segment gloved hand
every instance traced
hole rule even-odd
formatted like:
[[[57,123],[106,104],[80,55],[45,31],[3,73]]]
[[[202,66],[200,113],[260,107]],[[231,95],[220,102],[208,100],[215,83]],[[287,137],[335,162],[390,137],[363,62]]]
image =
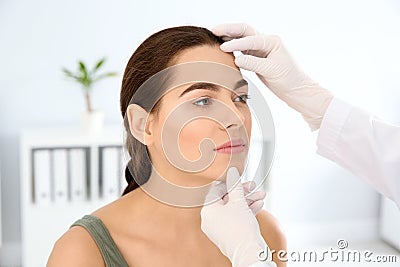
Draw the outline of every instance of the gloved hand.
[[[246,24],[223,24],[214,28],[212,31],[215,35],[220,36],[226,41],[219,47],[226,52],[241,51],[243,54],[236,57],[235,63],[238,67],[255,72],[267,87],[277,96],[285,102],[291,107],[301,113],[303,117],[309,125],[312,131],[319,129],[323,116],[333,97],[331,93],[315,82],[297,66],[284,46],[278,36],[261,34]]]
[[[253,192],[251,192],[255,187],[256,185],[254,181],[248,181],[244,183],[243,184],[244,194],[248,205],[254,215],[258,215],[257,214],[262,208],[264,204],[263,198],[264,199],[266,195],[265,191],[261,189],[257,191]],[[227,201],[227,197],[228,195],[226,190],[226,186],[224,186],[223,188],[222,186],[223,194],[223,199],[225,203]]]
[[[239,180],[240,176],[236,167],[232,167],[227,171],[226,182],[226,187],[228,191],[228,195],[223,199],[223,190],[220,185],[212,187],[205,199],[205,204],[201,211],[201,229],[207,236],[221,251],[226,256],[230,259],[233,267],[247,267],[252,264],[258,263],[260,251],[265,251],[268,247],[261,234],[258,222],[248,205],[245,199],[243,185]],[[265,266],[276,266],[274,262],[268,261]]]

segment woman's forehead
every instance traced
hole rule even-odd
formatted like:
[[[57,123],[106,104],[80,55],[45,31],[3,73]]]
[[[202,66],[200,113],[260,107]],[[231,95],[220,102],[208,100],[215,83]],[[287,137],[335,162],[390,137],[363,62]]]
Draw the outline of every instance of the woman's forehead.
[[[213,87],[213,85],[223,87],[234,90],[237,88],[247,84],[240,71],[227,65],[211,61],[196,61],[192,62],[187,62],[175,65],[171,67],[160,77],[163,81],[167,88],[175,88],[182,85],[189,84],[195,84],[208,85],[208,87]]]
[[[191,48],[186,49],[181,52],[174,60],[174,64],[179,64],[191,62],[202,61],[206,61],[218,63],[226,65],[239,71],[239,68],[235,65],[234,60],[235,59],[232,53],[227,53],[221,50],[218,45],[213,46],[207,45],[201,45],[203,46],[198,46]]]
[[[247,91],[248,89],[248,85],[247,81],[243,79],[239,79],[236,83],[234,82],[230,83],[231,86],[227,87],[226,88],[226,84],[222,85],[217,83],[209,82],[194,82],[178,86],[178,87],[174,88],[173,92],[176,97],[180,98],[197,90],[206,90],[215,93],[229,93],[227,94],[236,93],[237,90],[243,91]]]

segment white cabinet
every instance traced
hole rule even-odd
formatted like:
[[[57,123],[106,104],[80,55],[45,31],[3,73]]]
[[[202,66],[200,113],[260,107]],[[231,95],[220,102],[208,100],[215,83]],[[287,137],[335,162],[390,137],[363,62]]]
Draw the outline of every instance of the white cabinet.
[[[86,135],[77,129],[52,129],[30,130],[22,132],[20,141],[21,169],[21,220],[22,242],[22,266],[27,267],[45,266],[49,255],[55,242],[70,226],[74,221],[119,197],[126,184],[123,173],[125,161],[122,151],[123,137],[123,125],[105,128],[103,132],[95,135]]]

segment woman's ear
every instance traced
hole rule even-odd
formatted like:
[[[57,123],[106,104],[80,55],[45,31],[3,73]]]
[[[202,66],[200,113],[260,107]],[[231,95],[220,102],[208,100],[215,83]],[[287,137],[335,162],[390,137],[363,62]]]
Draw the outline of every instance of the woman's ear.
[[[149,125],[147,122],[149,115],[142,107],[136,104],[130,104],[127,108],[127,117],[128,115],[129,128],[132,135],[138,140],[145,145],[149,145],[152,141],[152,136],[153,138],[151,131],[149,131],[148,126]]]

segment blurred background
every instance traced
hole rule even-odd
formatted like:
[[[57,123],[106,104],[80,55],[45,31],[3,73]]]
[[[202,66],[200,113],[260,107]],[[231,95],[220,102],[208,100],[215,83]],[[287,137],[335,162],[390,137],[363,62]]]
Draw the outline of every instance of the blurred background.
[[[117,143],[122,126],[122,120],[119,108],[119,90],[124,69],[129,58],[138,45],[152,33],[168,27],[188,24],[211,28],[219,23],[242,22],[250,24],[260,32],[279,35],[299,65],[315,80],[339,97],[393,123],[400,124],[400,51],[400,4],[397,0],[355,1],[221,1],[136,1],[120,0],[54,1],[0,0],[0,125],[1,219],[0,266],[21,266],[23,261],[24,239],[29,240],[27,230],[39,229],[31,219],[37,215],[25,211],[31,207],[26,195],[33,189],[28,186],[30,165],[26,151],[47,133],[49,141],[56,133],[51,129],[74,129],[80,126],[81,112],[85,110],[85,99],[78,84],[66,79],[60,68],[76,69],[77,59],[92,65],[105,55],[104,71],[117,71],[117,77],[106,79],[96,84],[92,94],[92,106],[104,113],[104,127],[117,130],[108,137]],[[383,254],[398,255],[400,240],[388,240],[381,234],[383,198],[362,181],[345,170],[316,154],[316,139],[318,132],[311,132],[299,114],[288,107],[264,87],[254,75],[248,74],[265,93],[275,124],[276,136],[276,149],[274,163],[267,186],[266,208],[280,221],[287,236],[289,248],[298,249],[335,247],[338,239],[346,239],[352,249],[367,249]],[[55,146],[73,135],[66,131],[58,131],[58,141],[51,141],[51,146]],[[394,235],[400,233],[399,227],[388,231]],[[84,145],[86,139],[74,138]],[[46,143],[40,140],[41,147]],[[68,224],[61,229],[67,230]]]

